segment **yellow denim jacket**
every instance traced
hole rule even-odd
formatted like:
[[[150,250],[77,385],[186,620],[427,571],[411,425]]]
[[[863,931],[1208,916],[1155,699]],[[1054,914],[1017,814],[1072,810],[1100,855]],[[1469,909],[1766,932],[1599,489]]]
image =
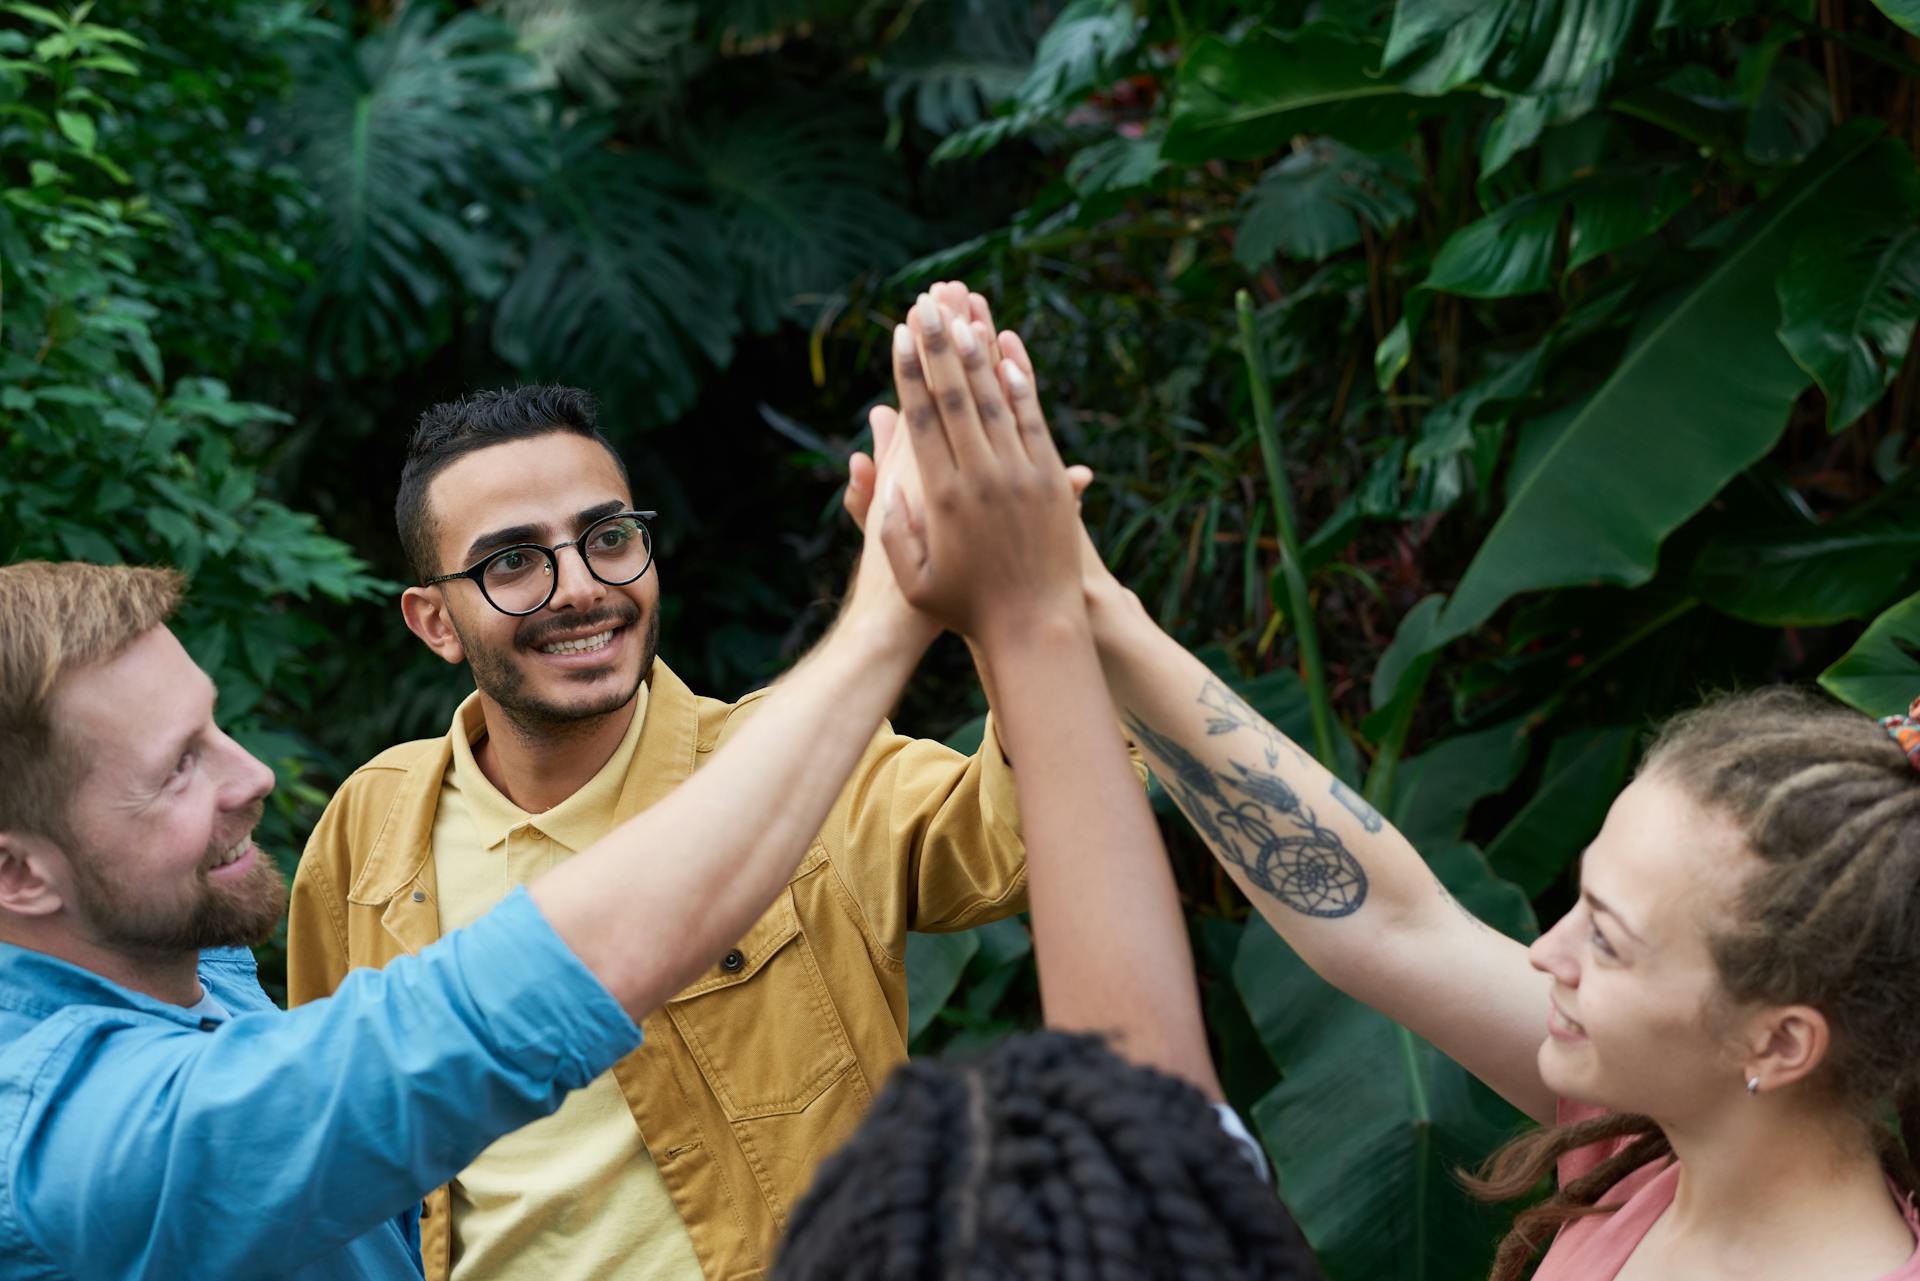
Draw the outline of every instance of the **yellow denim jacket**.
[[[906,1057],[905,933],[965,929],[1024,909],[1027,883],[1012,777],[990,723],[981,750],[971,757],[881,727],[786,888],[726,958],[643,1021],[645,1044],[613,1069],[710,1281],[759,1277],[792,1207],[820,1162],[852,1134],[889,1071]],[[392,747],[356,771],[336,794],[309,840],[294,882],[289,925],[289,998],[294,1005],[329,994],[352,966],[377,966],[424,948],[439,936],[431,841],[435,809],[452,748],[446,736]],[[620,820],[642,811],[689,777],[749,714],[760,693],[732,704],[695,695],[662,663],[655,661],[645,722],[617,808]],[[444,1186],[428,1196],[420,1225],[428,1281],[446,1281],[450,1270],[450,1199]]]

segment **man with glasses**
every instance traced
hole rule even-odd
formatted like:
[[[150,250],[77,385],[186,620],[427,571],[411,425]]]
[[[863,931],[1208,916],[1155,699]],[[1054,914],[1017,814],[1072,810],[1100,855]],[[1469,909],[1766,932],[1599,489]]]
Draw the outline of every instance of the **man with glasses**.
[[[497,1142],[427,1201],[420,1224],[428,1281],[488,1276],[553,1281],[618,1275],[684,1281],[755,1276],[816,1163],[854,1131],[883,1075],[906,1056],[905,932],[963,929],[1022,909],[1026,882],[1011,774],[991,726],[973,758],[881,727],[785,889],[715,966],[644,1019],[645,1043],[545,1119]],[[514,888],[567,861],[620,821],[673,791],[753,718],[762,696],[731,704],[695,695],[656,656],[660,586],[645,511],[637,510],[623,463],[597,430],[593,400],[569,388],[525,388],[480,394],[428,411],[413,438],[396,505],[400,536],[418,577],[401,602],[407,626],[442,659],[469,666],[476,686],[444,737],[390,748],[350,777],[311,837],[295,882],[289,932],[289,992],[296,1004],[327,995],[354,966],[383,966],[482,916]]]

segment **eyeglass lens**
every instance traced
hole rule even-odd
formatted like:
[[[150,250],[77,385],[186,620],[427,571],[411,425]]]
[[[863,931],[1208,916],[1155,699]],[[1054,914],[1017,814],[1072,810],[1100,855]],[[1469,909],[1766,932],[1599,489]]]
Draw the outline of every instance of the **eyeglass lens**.
[[[484,565],[481,584],[489,600],[498,608],[509,613],[529,613],[542,607],[551,596],[555,579],[555,565],[552,553],[538,547],[515,547],[502,550]],[[616,516],[594,523],[575,544],[592,574],[601,581],[615,587],[635,580],[644,572],[651,560],[650,538],[646,525],[632,516]]]

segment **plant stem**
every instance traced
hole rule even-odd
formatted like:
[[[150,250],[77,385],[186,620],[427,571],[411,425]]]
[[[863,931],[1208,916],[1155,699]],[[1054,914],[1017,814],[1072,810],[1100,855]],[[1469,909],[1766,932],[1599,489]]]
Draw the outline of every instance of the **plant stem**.
[[[1236,293],[1236,309],[1243,353],[1247,366],[1255,423],[1272,498],[1273,513],[1282,550],[1281,569],[1287,588],[1310,707],[1316,755],[1324,766],[1337,772],[1332,710],[1293,516],[1290,493],[1283,474],[1281,452],[1273,416],[1271,395],[1256,335],[1253,302],[1247,289]]]

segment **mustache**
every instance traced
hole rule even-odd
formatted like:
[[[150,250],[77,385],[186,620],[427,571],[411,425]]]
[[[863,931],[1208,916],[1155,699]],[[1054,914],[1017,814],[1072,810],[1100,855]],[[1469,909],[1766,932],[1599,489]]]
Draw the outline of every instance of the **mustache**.
[[[631,626],[640,620],[641,610],[628,601],[621,607],[601,609],[578,617],[538,621],[522,626],[516,637],[516,646],[523,649],[538,648],[564,633],[576,633],[594,630],[606,625]]]

